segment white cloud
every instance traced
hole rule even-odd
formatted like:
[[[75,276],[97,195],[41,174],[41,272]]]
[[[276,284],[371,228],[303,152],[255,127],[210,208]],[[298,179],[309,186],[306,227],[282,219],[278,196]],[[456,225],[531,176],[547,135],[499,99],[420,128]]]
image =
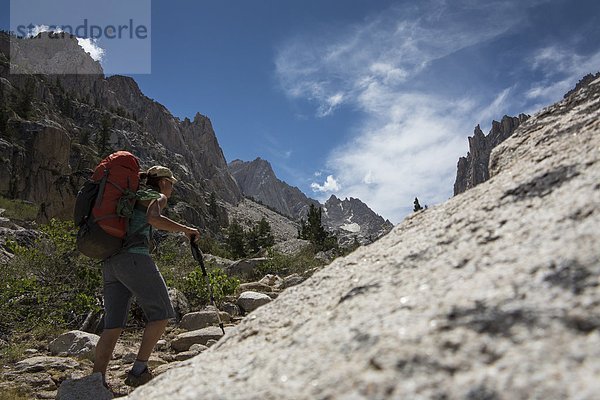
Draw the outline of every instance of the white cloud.
[[[486,127],[491,126],[491,121],[500,117],[498,114],[500,110],[505,109],[508,101],[509,101],[509,94],[511,94],[512,88],[506,88],[498,94],[488,106],[482,109],[479,113],[476,121],[479,121],[479,123]]]
[[[357,197],[364,201],[377,212],[388,218],[397,221],[408,212],[415,196],[430,204],[442,202],[449,197],[455,174],[455,167],[459,156],[464,154],[466,143],[465,136],[455,134],[464,131],[464,126],[473,126],[470,118],[457,117],[452,110],[454,102],[416,93],[399,94],[390,105],[393,110],[381,118],[366,121],[362,127],[361,134],[350,143],[334,150],[329,158],[328,165],[334,172],[338,182],[343,188],[340,192],[340,197]]]
[[[83,38],[77,38],[79,45],[96,61],[101,61],[105,54],[105,50],[97,45],[97,39]]]
[[[319,185],[318,183],[314,182],[311,184],[311,188],[312,188],[314,192],[324,192],[322,193],[338,192],[341,188],[341,187],[337,181],[332,175],[328,175],[323,185]]]
[[[519,22],[518,11],[522,3],[515,0],[488,2],[482,5],[466,0],[448,2],[441,0],[423,0],[416,6],[411,4],[394,7],[365,21],[335,33],[317,32],[289,40],[278,52],[275,62],[278,79],[285,93],[291,98],[303,98],[315,101],[318,105],[316,115],[320,117],[330,115],[341,102],[350,102],[374,82],[388,86],[398,86],[416,75],[434,61],[466,47],[491,39]],[[467,7],[478,17],[477,24],[452,14],[462,7]]]
[[[594,73],[600,71],[600,51],[590,55],[584,55],[578,54],[571,49],[558,45],[543,48],[534,53],[529,62],[530,70],[541,72],[543,77],[542,80],[534,82],[525,94],[526,98],[537,101],[540,104],[547,105],[561,98],[566,92],[572,88],[578,80],[588,73]]]
[[[290,98],[308,99],[316,104],[316,116],[328,116],[345,103],[356,108],[366,116],[358,125],[354,140],[333,150],[328,157],[327,167],[332,173],[323,185],[312,183],[312,191],[324,193],[335,187],[341,197],[358,197],[383,216],[397,222],[411,210],[414,197],[429,205],[443,201],[451,196],[458,157],[465,154],[467,145],[466,134],[482,118],[497,118],[498,108],[505,106],[511,94],[511,88],[504,89],[487,105],[482,106],[466,95],[452,97],[425,90],[417,91],[410,84],[432,63],[461,49],[492,39],[519,22],[521,2],[515,1],[490,2],[429,0],[390,9],[359,24],[328,35],[317,32],[294,38],[279,50],[275,63],[277,76],[284,91]],[[456,8],[469,6],[478,21],[455,17]]]
[[[322,117],[328,116],[333,112],[335,108],[343,102],[344,96],[342,93],[337,93],[325,99],[325,104],[320,105],[317,112],[317,116]]]

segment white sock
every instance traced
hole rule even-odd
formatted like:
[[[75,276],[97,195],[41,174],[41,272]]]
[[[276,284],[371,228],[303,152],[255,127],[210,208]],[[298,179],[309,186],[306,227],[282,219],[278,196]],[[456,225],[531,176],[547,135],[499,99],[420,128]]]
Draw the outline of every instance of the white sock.
[[[138,360],[136,359],[131,370],[132,374],[133,374],[137,376],[141,375],[147,367],[148,363],[148,360],[144,361]]]

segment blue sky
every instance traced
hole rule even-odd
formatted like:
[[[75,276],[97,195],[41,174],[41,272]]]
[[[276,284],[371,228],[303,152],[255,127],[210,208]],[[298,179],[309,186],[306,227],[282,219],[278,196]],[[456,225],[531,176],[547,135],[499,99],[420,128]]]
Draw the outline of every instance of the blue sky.
[[[453,0],[387,1],[345,0],[311,0],[169,1],[152,1],[152,74],[133,75],[146,95],[165,105],[175,116],[192,118],[197,111],[210,117],[227,160],[263,158],[270,161],[279,177],[312,197],[324,200],[332,194],[342,197],[359,197],[378,213],[396,223],[412,210],[412,199],[417,195],[423,203],[434,205],[451,197],[458,157],[467,154],[467,137],[479,123],[487,134],[492,119],[499,119],[505,114],[532,113],[560,99],[585,73],[600,71],[600,2],[589,0],[513,0],[499,1]],[[0,18],[3,27],[9,26],[6,12]],[[110,51],[106,50],[103,63],[110,61]],[[8,10],[7,0],[0,0],[4,10]],[[103,47],[102,38],[95,44]]]

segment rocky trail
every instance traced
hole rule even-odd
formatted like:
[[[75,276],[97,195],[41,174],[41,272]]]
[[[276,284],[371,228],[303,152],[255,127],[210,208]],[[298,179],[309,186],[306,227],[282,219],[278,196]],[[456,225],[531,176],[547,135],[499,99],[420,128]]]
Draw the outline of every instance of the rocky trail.
[[[48,344],[42,343],[36,348],[32,348],[24,350],[25,358],[11,365],[3,365],[0,374],[0,390],[5,389],[19,390],[29,398],[42,399],[101,399],[126,396],[134,389],[123,383],[135,359],[142,335],[143,328],[126,328],[119,340],[109,367],[106,379],[111,391],[104,388],[98,374],[92,376],[94,352],[99,336],[94,334],[76,330],[64,333]],[[205,351],[222,337],[214,307],[208,306],[199,311],[187,312],[186,300],[181,293],[170,291],[177,312],[181,315],[180,320],[169,325],[164,336],[157,344],[155,351],[149,361],[149,367],[156,376]],[[272,301],[286,288],[300,283],[304,278],[297,274],[293,274],[284,278],[274,275],[268,275],[259,281],[243,283],[239,286],[235,296],[226,299],[219,312],[226,334],[255,309]]]

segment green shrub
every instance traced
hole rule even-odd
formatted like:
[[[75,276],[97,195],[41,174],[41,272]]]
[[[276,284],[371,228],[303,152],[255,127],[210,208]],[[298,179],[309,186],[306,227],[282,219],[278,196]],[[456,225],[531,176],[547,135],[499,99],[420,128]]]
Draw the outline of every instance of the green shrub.
[[[186,297],[192,307],[197,307],[205,305],[210,302],[209,292],[203,275],[200,267],[196,267],[193,271],[188,274],[180,281],[178,289],[180,289]],[[233,295],[240,282],[237,278],[229,278],[225,272],[218,268],[213,268],[207,272],[215,301],[218,304],[222,303],[226,296]]]
[[[297,254],[293,255],[285,255],[272,250],[269,251],[269,260],[257,267],[253,276],[254,279],[259,279],[268,274],[275,274],[283,277],[295,273],[303,275],[312,268],[324,265],[323,261],[317,260],[314,258],[315,254],[315,250],[313,246],[307,247]]]
[[[180,290],[186,297],[192,307],[196,308],[208,304],[210,300],[208,290],[198,262],[192,257],[189,244],[176,237],[169,237],[162,241],[154,257],[157,265],[163,276],[168,286]],[[232,295],[240,282],[237,278],[230,278],[219,268],[209,262],[205,262],[210,283],[213,289],[214,298],[217,303],[221,303],[225,296]]]
[[[206,253],[223,258],[230,259],[234,258],[229,250],[225,246],[209,235],[201,235],[199,243],[199,248],[205,253]]]
[[[88,312],[100,309],[97,300],[102,288],[101,272],[96,263],[75,250],[75,229],[71,221],[65,222],[52,219],[49,224],[41,227],[42,234],[31,248],[21,246],[13,242],[8,244],[15,255],[0,271],[0,333],[5,335],[31,331],[36,327],[49,326],[60,328],[77,328],[84,320]]]
[[[21,200],[15,199],[8,199],[0,196],[0,208],[7,210],[1,215],[7,218],[12,219],[24,221],[31,221],[35,220],[38,212],[38,208],[35,204]]]
[[[43,323],[33,327],[29,332],[14,332],[11,341],[8,345],[1,348],[0,353],[0,362],[3,364],[16,362],[25,358],[24,350],[31,348],[35,348],[39,350],[46,350],[46,344],[65,330],[58,326]]]

